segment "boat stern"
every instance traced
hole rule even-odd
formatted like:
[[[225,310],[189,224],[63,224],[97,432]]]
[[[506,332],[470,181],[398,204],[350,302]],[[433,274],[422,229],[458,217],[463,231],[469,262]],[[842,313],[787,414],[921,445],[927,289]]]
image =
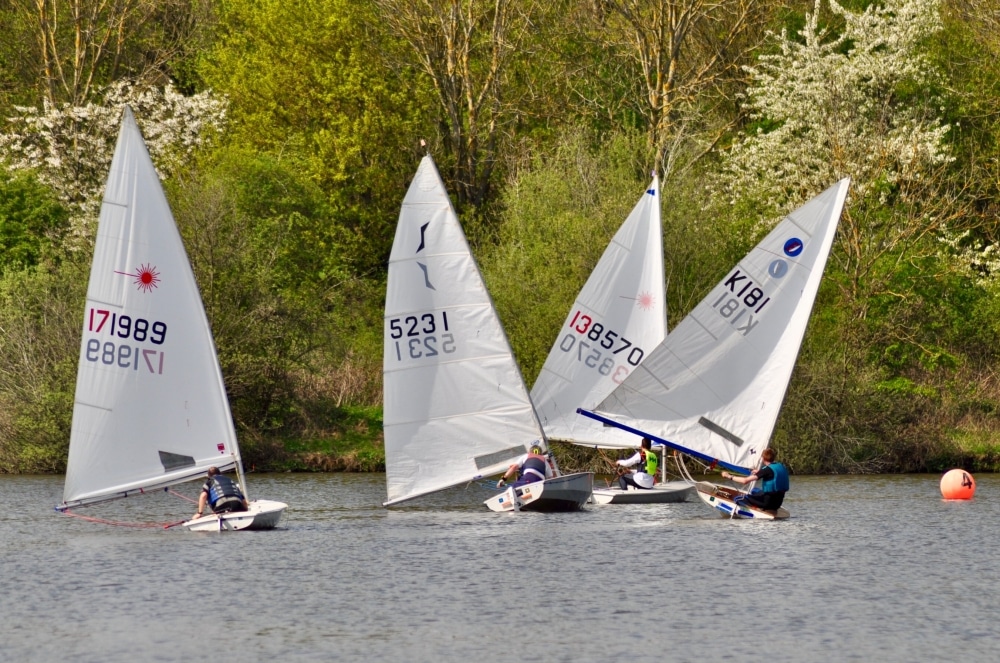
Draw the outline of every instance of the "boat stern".
[[[228,531],[251,530],[267,530],[276,528],[279,524],[287,507],[285,503],[267,500],[256,500],[251,502],[247,511],[218,514],[209,514],[183,523],[179,526],[192,531]]]

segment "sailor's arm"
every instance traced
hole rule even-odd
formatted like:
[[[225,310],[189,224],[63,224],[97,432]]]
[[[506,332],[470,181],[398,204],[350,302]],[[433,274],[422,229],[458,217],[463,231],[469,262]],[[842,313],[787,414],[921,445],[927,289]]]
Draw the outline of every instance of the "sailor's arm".
[[[722,478],[728,479],[740,484],[744,484],[751,483],[757,480],[756,471],[745,477],[738,476],[724,470],[721,474]]]
[[[518,464],[511,464],[506,471],[501,477],[497,484],[497,487],[500,487],[516,473],[519,466]]]
[[[637,451],[633,456],[627,459],[617,461],[617,464],[624,467],[630,467],[638,463],[641,459],[641,454]]]

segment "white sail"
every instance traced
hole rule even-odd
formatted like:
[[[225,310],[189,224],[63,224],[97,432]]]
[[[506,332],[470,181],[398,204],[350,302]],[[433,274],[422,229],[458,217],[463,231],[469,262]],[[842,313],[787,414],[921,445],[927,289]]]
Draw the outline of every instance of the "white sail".
[[[429,156],[424,156],[403,202],[389,262],[384,338],[384,428],[388,505],[502,471],[543,435],[506,336],[435,165]]]
[[[845,178],[788,215],[781,223],[723,278],[720,282],[618,388],[598,406],[596,414],[612,422],[651,435],[673,446],[734,469],[752,469],[758,465],[760,454],[767,446],[783,401],[847,195],[849,179]]]
[[[187,256],[157,175],[131,111],[126,108],[104,195],[86,301],[64,496],[66,507],[178,483],[204,474],[212,464],[224,470],[239,463],[239,451],[212,335]]]
[[[587,446],[626,448],[638,446],[634,435],[577,414],[577,408],[593,409],[619,385],[666,336],[667,328],[659,186],[656,176],[615,235],[575,301],[530,394],[547,436]]]

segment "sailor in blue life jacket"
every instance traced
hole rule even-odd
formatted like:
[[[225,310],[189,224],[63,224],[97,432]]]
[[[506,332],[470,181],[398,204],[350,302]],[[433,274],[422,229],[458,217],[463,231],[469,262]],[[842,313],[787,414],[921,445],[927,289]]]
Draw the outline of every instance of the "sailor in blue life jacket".
[[[630,458],[617,461],[617,465],[624,468],[639,464],[639,468],[634,471],[619,474],[619,485],[623,491],[627,490],[630,486],[636,489],[652,489],[655,482],[659,461],[659,457],[651,448],[651,439],[643,438],[639,451]]]
[[[239,486],[233,481],[219,472],[218,468],[213,466],[208,469],[206,481],[203,485],[199,499],[198,510],[192,520],[201,517],[205,510],[206,505],[210,506],[213,512],[218,514],[222,513],[248,510],[248,504]]]
[[[534,482],[541,481],[554,476],[554,472],[540,444],[536,443],[531,446],[529,453],[521,456],[515,464],[511,464],[508,469],[498,482],[496,487],[501,488],[517,471],[518,479],[511,485],[519,486]]]
[[[772,448],[766,448],[762,454],[762,466],[746,477],[735,476],[728,472],[722,471],[721,476],[740,484],[746,484],[759,480],[763,483],[759,489],[737,499],[740,504],[744,504],[768,511],[776,511],[782,504],[786,492],[790,487],[789,473],[784,464],[775,461],[776,453]]]

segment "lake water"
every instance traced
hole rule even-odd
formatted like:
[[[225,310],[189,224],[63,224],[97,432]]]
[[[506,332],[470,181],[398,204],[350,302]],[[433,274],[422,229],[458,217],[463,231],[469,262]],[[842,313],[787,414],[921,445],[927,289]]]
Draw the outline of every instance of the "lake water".
[[[592,506],[571,514],[492,514],[480,502],[490,493],[480,485],[443,492],[408,505],[384,510],[385,483],[383,474],[250,475],[252,495],[290,504],[283,527],[271,532],[213,533],[113,527],[60,515],[51,509],[61,499],[62,477],[0,477],[0,661],[66,661],[79,662],[194,661],[218,657],[241,662],[338,661],[698,661],[730,658],[776,661],[877,661],[996,660],[1000,626],[1000,476],[978,475],[976,498],[961,503],[941,500],[936,476],[795,477],[786,504],[793,518],[775,523],[723,520],[698,501],[667,505]],[[191,504],[159,492],[95,507],[82,512],[120,520],[169,522],[191,515]],[[190,483],[178,489],[193,497],[199,486]]]

